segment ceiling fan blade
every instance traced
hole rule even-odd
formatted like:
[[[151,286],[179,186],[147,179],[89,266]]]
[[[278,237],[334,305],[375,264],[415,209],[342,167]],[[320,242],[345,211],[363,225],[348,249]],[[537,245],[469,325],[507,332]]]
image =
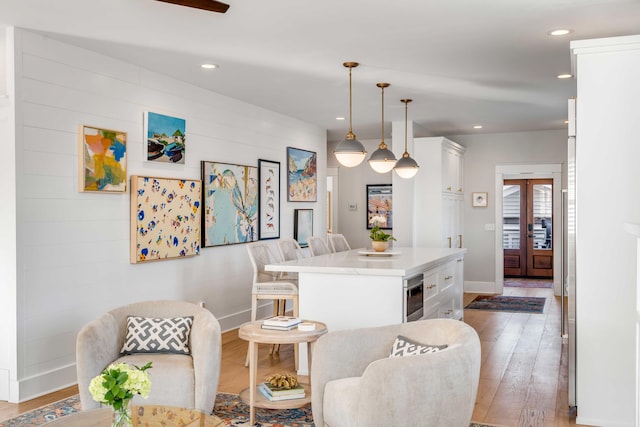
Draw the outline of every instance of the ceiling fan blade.
[[[220,13],[224,13],[228,10],[229,6],[228,4],[215,0],[157,0],[159,1],[200,9]]]

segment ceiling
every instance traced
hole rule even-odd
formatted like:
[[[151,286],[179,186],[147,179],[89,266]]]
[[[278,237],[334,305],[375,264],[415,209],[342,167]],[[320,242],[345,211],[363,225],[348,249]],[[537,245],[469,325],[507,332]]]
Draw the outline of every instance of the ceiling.
[[[416,136],[446,135],[559,129],[565,126],[567,99],[576,93],[575,79],[558,80],[557,75],[571,72],[569,41],[640,33],[640,0],[384,0],[226,0],[231,5],[226,15],[149,0],[1,0],[0,5],[0,26],[16,26],[43,32],[55,38],[125,60],[227,96],[315,124],[327,130],[329,140],[342,140],[349,128],[349,74],[342,62],[355,61],[361,65],[353,70],[353,130],[359,139],[380,139],[381,97],[378,81],[392,84],[385,91],[385,129],[388,138],[391,121],[403,121],[405,113],[401,98],[412,98],[407,117],[417,123]],[[574,31],[567,36],[551,37],[546,32],[558,28],[569,28]],[[206,62],[218,64],[220,68],[206,71],[199,66]],[[337,116],[347,117],[346,121],[335,120]],[[478,123],[483,129],[472,129]]]

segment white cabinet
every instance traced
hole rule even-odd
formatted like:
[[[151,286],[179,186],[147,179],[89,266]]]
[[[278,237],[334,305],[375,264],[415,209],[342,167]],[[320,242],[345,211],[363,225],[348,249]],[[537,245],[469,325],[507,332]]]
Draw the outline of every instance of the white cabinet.
[[[463,233],[464,180],[464,147],[443,137],[431,137],[429,138],[414,138],[414,145],[415,159],[420,166],[420,171],[414,178],[415,182],[414,187],[415,194],[414,215],[415,224],[413,237],[415,246],[429,247],[464,248]]]
[[[463,320],[463,256],[458,258],[424,272],[424,314],[423,319],[440,318],[449,318]]]

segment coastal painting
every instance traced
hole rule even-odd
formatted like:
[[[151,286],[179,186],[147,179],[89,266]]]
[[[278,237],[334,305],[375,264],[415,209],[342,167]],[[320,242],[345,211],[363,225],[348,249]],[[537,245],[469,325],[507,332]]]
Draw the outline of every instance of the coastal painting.
[[[126,192],[127,184],[126,162],[127,158],[126,147],[127,133],[119,131],[105,129],[89,126],[80,126],[78,134],[79,148],[79,171],[78,175],[79,181],[79,192],[112,192],[121,193]]]
[[[152,261],[165,260],[199,255],[201,244],[201,181],[181,179],[138,176],[131,176],[131,242],[130,259],[131,263],[140,263]]]
[[[315,152],[300,149],[291,147],[287,147],[287,179],[288,191],[287,200],[291,202],[317,202],[317,170],[316,166],[317,156]]]
[[[371,229],[375,221],[380,229],[393,229],[392,190],[392,184],[380,184],[378,185],[366,185],[367,197],[367,229]]]
[[[258,168],[254,166],[248,166],[206,161],[201,161],[201,167],[203,186],[203,197],[202,238],[204,247],[245,243],[258,240]]]
[[[180,164],[185,164],[186,144],[186,120],[178,118],[146,111],[144,120],[145,126],[144,134],[147,140],[146,149],[146,157],[147,161]]]
[[[280,162],[258,159],[258,166],[259,190],[259,239],[275,239],[280,237]]]

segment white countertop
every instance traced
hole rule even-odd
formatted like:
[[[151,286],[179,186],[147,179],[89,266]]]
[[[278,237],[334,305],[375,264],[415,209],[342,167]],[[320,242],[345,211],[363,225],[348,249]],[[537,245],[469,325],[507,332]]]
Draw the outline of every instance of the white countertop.
[[[394,247],[388,250],[401,253],[389,256],[368,256],[359,254],[364,248],[355,249],[350,251],[312,257],[275,264],[270,264],[265,266],[266,271],[273,271],[307,273],[390,276],[408,276],[428,269],[451,260],[456,259],[465,253],[466,249]]]

